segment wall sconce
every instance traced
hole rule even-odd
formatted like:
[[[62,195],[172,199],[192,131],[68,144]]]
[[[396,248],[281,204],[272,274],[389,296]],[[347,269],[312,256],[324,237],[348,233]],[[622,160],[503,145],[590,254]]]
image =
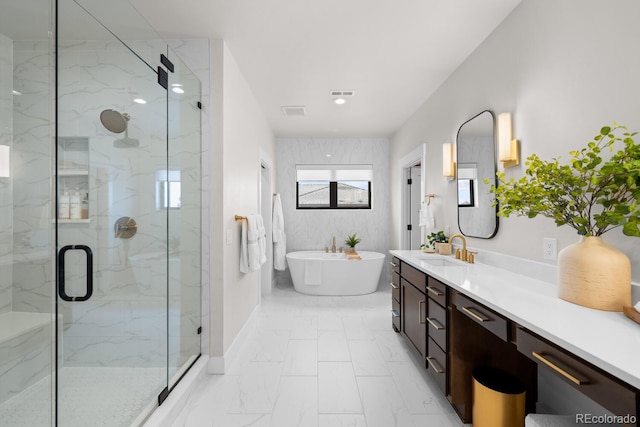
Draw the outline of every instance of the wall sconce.
[[[503,163],[503,167],[506,168],[513,167],[519,165],[519,141],[516,139],[512,139],[512,122],[510,113],[502,113],[498,115],[498,145],[499,161]]]
[[[10,178],[10,147],[5,145],[0,145],[0,178]]]
[[[449,181],[454,179],[455,175],[455,162],[453,156],[453,143],[444,143],[443,146],[443,176],[448,178]]]

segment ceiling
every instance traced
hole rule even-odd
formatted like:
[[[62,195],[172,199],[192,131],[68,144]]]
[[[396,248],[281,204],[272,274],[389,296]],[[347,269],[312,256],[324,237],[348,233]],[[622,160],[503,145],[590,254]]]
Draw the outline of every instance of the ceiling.
[[[428,98],[478,45],[496,28],[522,0],[179,0],[132,0],[133,4],[165,38],[223,38],[277,137],[308,136],[391,136]],[[356,91],[344,106],[333,104],[330,94],[334,90]],[[305,106],[306,116],[284,116],[281,106]]]

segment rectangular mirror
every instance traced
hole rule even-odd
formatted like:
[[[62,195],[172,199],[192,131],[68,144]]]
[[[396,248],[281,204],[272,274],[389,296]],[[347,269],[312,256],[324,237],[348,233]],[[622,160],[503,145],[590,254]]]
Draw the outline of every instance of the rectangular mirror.
[[[496,184],[495,127],[495,115],[490,111],[486,109],[460,126],[457,136],[457,158],[456,167],[458,214],[458,223],[461,233],[468,237],[491,238],[496,234],[498,227],[497,208],[492,206],[493,196],[489,190],[492,183]],[[484,183],[485,178],[489,178],[489,184]]]

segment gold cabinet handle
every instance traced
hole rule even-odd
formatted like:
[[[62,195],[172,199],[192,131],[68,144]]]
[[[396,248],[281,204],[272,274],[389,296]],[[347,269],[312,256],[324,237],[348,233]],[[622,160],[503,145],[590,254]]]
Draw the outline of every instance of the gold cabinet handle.
[[[439,366],[439,365],[436,360],[432,357],[428,357],[426,358],[429,364],[434,370],[436,373],[441,374],[445,372],[443,368]]]
[[[419,323],[422,324],[426,324],[426,321],[421,320],[426,316],[423,316],[423,307],[425,302],[427,302],[424,300],[422,300],[418,302],[419,307]]]
[[[390,286],[394,289],[399,289],[399,286],[398,286],[392,282],[390,282]]]
[[[395,268],[396,267],[397,267],[399,266],[395,263],[391,261],[390,264],[391,266]]]
[[[440,291],[440,290],[436,288],[431,286],[427,286],[426,288],[428,291],[436,296],[443,296],[444,294],[444,293]]]
[[[435,319],[434,319],[427,317],[426,321],[427,320],[436,330],[441,330],[446,329],[444,328],[446,327],[441,324]]]
[[[576,377],[570,373],[565,369],[564,369],[559,366],[557,360],[555,363],[549,359],[554,357],[549,355],[545,355],[542,353],[533,351],[532,354],[534,357],[549,367],[572,382],[577,385],[588,384],[590,380]]]
[[[462,310],[470,316],[477,320],[481,322],[485,322],[493,320],[492,318],[488,317],[473,307],[462,307]]]

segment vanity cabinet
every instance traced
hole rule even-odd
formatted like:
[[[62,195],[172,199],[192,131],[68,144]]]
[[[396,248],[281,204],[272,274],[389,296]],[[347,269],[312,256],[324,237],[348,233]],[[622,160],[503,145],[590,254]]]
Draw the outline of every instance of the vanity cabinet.
[[[426,355],[426,295],[413,285],[402,277],[401,282],[402,291],[401,292],[401,317],[403,334],[423,357]]]
[[[401,298],[400,275],[400,260],[394,256],[390,262],[392,270],[391,273],[391,279],[390,286],[392,289],[392,306],[391,310],[392,320],[392,328],[397,332],[401,332],[401,315],[400,302]]]
[[[521,327],[516,327],[516,341],[518,350],[537,364],[538,369],[550,370],[569,385],[615,414],[627,414],[637,416],[640,404],[640,398],[637,394],[637,390],[631,386],[611,376],[597,367],[550,342]]]
[[[427,321],[427,369],[429,374],[434,380],[444,394],[448,395],[448,356],[447,352],[448,344],[448,316],[447,311],[448,287],[441,282],[429,276],[427,279]]]

